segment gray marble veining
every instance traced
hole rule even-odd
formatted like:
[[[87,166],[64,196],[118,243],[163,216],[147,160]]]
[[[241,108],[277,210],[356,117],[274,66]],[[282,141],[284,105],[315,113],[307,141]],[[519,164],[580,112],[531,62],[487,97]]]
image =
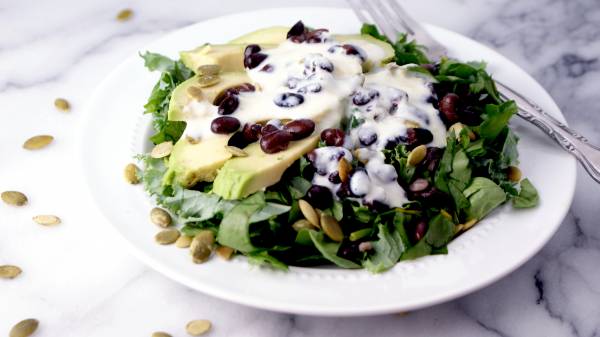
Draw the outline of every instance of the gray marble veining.
[[[272,313],[240,306],[197,293],[173,282],[144,266],[113,241],[115,237],[96,221],[100,216],[89,202],[74,203],[73,198],[83,193],[74,146],[79,136],[76,131],[82,119],[82,107],[97,83],[120,61],[163,33],[209,17],[250,9],[283,6],[282,2],[273,0],[257,2],[223,0],[218,3],[187,0],[171,2],[133,0],[125,4],[115,0],[91,2],[64,0],[45,2],[33,0],[0,1],[0,113],[4,117],[0,127],[0,152],[10,159],[0,165],[1,190],[20,187],[32,195],[31,212],[55,210],[63,215],[66,224],[61,230],[42,234],[27,230],[30,218],[4,206],[0,211],[0,263],[14,261],[22,265],[27,276],[13,282],[0,282],[0,333],[5,333],[16,321],[29,316],[38,317],[43,324],[36,336],[148,336],[155,330],[169,331],[175,336],[184,336],[184,324],[192,318],[207,317],[216,325],[211,336],[505,336],[600,336],[600,188],[580,170],[574,202],[559,231],[542,251],[518,270],[485,289],[451,302],[403,315],[349,318],[322,318]],[[527,70],[550,92],[566,115],[568,122],[595,142],[600,143],[600,107],[597,103],[600,78],[600,7],[599,0],[404,0],[409,9],[419,18],[460,32],[495,48]],[[53,150],[34,158],[17,150],[25,135],[44,131],[59,135]],[[70,114],[58,115],[52,110],[51,103],[56,96],[67,96],[74,106]],[[312,5],[345,6],[340,0],[286,1],[285,6]],[[112,18],[124,6],[134,8],[135,16],[129,23],[118,23]],[[47,175],[70,178],[48,180]]]

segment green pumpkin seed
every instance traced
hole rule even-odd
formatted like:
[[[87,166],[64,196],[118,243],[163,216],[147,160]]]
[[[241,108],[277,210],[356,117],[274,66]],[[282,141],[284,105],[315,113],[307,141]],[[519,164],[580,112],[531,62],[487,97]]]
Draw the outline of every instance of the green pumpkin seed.
[[[203,65],[198,67],[197,70],[197,74],[203,76],[211,75],[212,76],[220,74],[221,68],[219,65],[215,64],[206,64],[208,65]]]
[[[36,150],[41,149],[47,146],[52,142],[54,138],[52,136],[48,135],[37,135],[39,136],[35,136],[28,139],[24,142],[23,147],[24,148],[28,150]]]
[[[150,215],[151,221],[155,224],[161,227],[165,228],[171,225],[172,223],[172,219],[169,213],[161,208],[156,207],[151,210]]]
[[[189,236],[185,235],[181,235],[175,242],[175,246],[179,248],[188,248],[191,244],[193,238]]]
[[[172,141],[166,141],[168,142],[163,142],[159,144],[155,145],[150,154],[152,158],[159,159],[157,158],[162,158],[168,156],[171,152],[173,148],[173,144]]]
[[[332,240],[338,242],[342,241],[344,236],[341,228],[337,220],[333,217],[325,213],[321,213],[320,219],[320,223],[324,233]]]
[[[130,184],[138,184],[140,181],[137,174],[139,169],[138,168],[135,164],[131,163],[130,163],[128,164],[127,164],[124,170],[124,177],[126,181]]]
[[[214,235],[212,231],[208,230],[203,230],[197,234],[193,239],[190,246],[190,253],[192,257],[194,263],[202,263],[206,261],[210,256],[214,247]]]
[[[133,11],[130,9],[123,9],[117,14],[116,19],[121,22],[129,20],[132,16],[133,15]]]
[[[56,98],[54,102],[55,107],[59,110],[65,112],[66,112],[70,110],[70,105],[68,101],[66,99],[62,98]]]
[[[0,278],[7,279],[11,279],[15,278],[20,275],[22,271],[18,266],[10,265],[4,265],[0,266]]]
[[[316,227],[309,221],[305,219],[300,219],[293,223],[292,226],[295,231],[299,231],[303,229],[315,229]]]
[[[220,77],[217,75],[203,75],[198,78],[198,85],[203,88],[204,87],[209,87],[215,85],[220,82]]]
[[[22,206],[26,204],[28,200],[26,196],[22,193],[17,191],[5,191],[0,194],[0,198],[7,204],[15,206]]]
[[[344,158],[341,158],[339,162],[338,163],[338,172],[340,179],[342,182],[346,182],[348,180],[352,167],[350,163]]]
[[[33,221],[40,225],[47,226],[52,226],[57,225],[61,223],[61,219],[58,217],[54,215],[38,215],[33,217]]]
[[[39,325],[39,321],[35,319],[25,319],[13,326],[9,333],[9,337],[28,337],[32,335],[37,329]]]
[[[180,237],[180,233],[177,229],[173,228],[169,228],[171,229],[166,229],[161,231],[155,235],[155,241],[160,244],[163,245],[167,245],[172,244]]]
[[[520,181],[522,177],[522,173],[520,169],[518,167],[514,166],[509,166],[508,168],[507,177],[510,181],[514,182],[518,182]]]
[[[172,337],[171,335],[165,332],[154,332],[151,337]]]
[[[301,212],[306,219],[315,227],[320,228],[319,216],[318,216],[316,211],[315,210],[309,203],[304,200],[300,199],[302,200],[299,200],[299,207]]]
[[[407,160],[407,163],[411,166],[416,166],[420,163],[422,162],[426,155],[427,149],[425,145],[420,145],[416,147],[409,153]]]
[[[220,246],[216,249],[216,253],[217,255],[225,260],[230,260],[234,252],[234,249],[230,247],[224,246]]]
[[[204,97],[204,93],[203,93],[202,89],[196,86],[191,86],[186,89],[186,91],[187,95],[191,98],[197,101],[201,101]]]
[[[187,333],[193,336],[199,336],[204,334],[208,332],[211,328],[211,322],[208,320],[194,320],[190,322],[186,325],[186,329]]]
[[[225,149],[235,157],[247,157],[248,155],[248,153],[238,147],[232,146],[227,145],[226,147],[225,145]]]

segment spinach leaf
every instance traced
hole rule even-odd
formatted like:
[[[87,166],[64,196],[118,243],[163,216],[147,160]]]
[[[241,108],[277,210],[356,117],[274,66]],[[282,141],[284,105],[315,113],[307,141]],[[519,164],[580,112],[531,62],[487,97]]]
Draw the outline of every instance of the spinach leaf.
[[[400,179],[406,183],[410,183],[412,180],[416,172],[416,167],[408,164],[408,156],[410,151],[407,150],[405,145],[398,145],[393,149],[389,150],[389,149],[382,150],[386,158],[385,162],[393,165],[398,173]]]
[[[510,166],[516,166],[519,164],[518,155],[517,145],[518,141],[518,137],[508,128],[505,129],[507,130],[502,144],[502,148],[497,161],[498,168],[502,169],[506,169]]]
[[[416,259],[425,256],[430,255],[432,251],[432,247],[424,240],[426,239],[422,239],[416,244],[412,247],[410,248],[402,254],[400,261],[411,260]]]
[[[398,39],[393,45],[395,53],[395,61],[398,65],[413,64],[430,64],[431,62],[427,57],[425,51],[426,48],[422,46],[417,44],[415,40],[408,41],[408,34],[403,33],[398,36]]]
[[[303,197],[311,186],[311,182],[304,178],[299,176],[297,176],[292,178],[289,182],[288,189],[293,199],[299,199]]]
[[[325,241],[324,235],[322,232],[318,232],[312,229],[309,234],[312,241],[317,250],[322,254],[324,258],[332,262],[338,266],[344,268],[352,269],[361,267],[359,265],[349,260],[337,256],[337,251],[339,250],[340,244],[335,242],[329,242]]]
[[[446,58],[443,58],[440,62],[439,74],[435,78],[440,82],[457,83],[467,85],[469,86],[469,92],[472,94],[485,94],[492,98],[493,102],[497,103],[501,102],[495,83],[489,74],[485,70],[485,63],[481,62],[470,62],[464,63],[459,61]]]
[[[175,185],[174,196],[165,197],[162,202],[165,207],[177,214],[183,223],[196,222],[204,221],[227,212],[235,206],[236,202],[225,200],[214,194],[205,193],[198,191],[185,189]]]
[[[434,177],[434,185],[440,190],[451,195],[457,210],[463,209],[469,207],[469,202],[462,194],[462,192],[470,182],[472,174],[469,158],[466,153],[459,145],[454,136],[447,137],[447,146],[442,157],[437,171]]]
[[[516,208],[529,208],[534,207],[538,204],[539,200],[539,196],[537,190],[529,180],[530,179],[523,179],[520,184],[521,189],[518,195],[513,198],[513,206]]]
[[[491,180],[484,177],[475,177],[469,186],[462,193],[469,199],[470,207],[465,211],[470,219],[481,219],[494,209],[506,201],[506,195],[503,189]]]
[[[510,119],[518,110],[516,103],[513,101],[509,101],[499,104],[490,104],[486,105],[484,115],[483,113],[484,120],[479,127],[479,133],[481,137],[487,140],[494,140],[507,126]]]
[[[379,224],[378,229],[378,240],[372,243],[375,253],[362,263],[364,267],[371,272],[378,273],[385,271],[393,267],[398,261],[401,255],[406,249],[401,236],[397,231],[390,232],[385,224]]]
[[[436,248],[439,248],[445,245],[451,240],[455,233],[455,226],[453,222],[448,218],[440,213],[431,219],[428,224],[428,230],[424,238],[427,243]]]
[[[376,26],[371,24],[363,24],[361,28],[360,33],[364,35],[369,35],[379,40],[387,42],[391,44],[390,40],[384,35],[380,34]]]
[[[271,255],[265,250],[261,250],[263,251],[251,252],[246,254],[249,263],[253,265],[262,266],[266,266],[285,271],[289,270],[287,265]]]

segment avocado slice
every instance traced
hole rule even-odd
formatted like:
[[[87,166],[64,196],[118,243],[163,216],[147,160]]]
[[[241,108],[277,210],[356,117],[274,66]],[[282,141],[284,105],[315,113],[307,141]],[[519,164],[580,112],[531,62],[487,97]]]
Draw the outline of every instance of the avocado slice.
[[[168,165],[169,169],[165,176],[164,183],[169,184],[175,183],[185,187],[190,187],[201,181],[214,181],[217,171],[226,161],[232,157],[231,153],[225,150],[229,137],[228,135],[215,135],[215,136],[196,143],[183,136],[174,146],[170,156]]]
[[[315,148],[320,136],[316,134],[302,140],[291,142],[287,150],[272,154],[268,154],[263,152],[258,143],[253,143],[244,149],[249,155],[246,157],[236,157],[226,161],[222,168],[218,172],[213,184],[213,192],[225,199],[240,199],[278,182],[285,170],[304,154]]]
[[[363,66],[363,71],[368,72],[375,67],[384,65],[394,59],[395,55],[393,47],[388,43],[377,39],[369,35],[357,34],[351,34],[349,35],[333,35],[333,37],[336,41],[357,46],[367,53],[368,57]]]
[[[186,121],[189,117],[183,111],[184,107],[193,99],[187,94],[187,89],[190,87],[198,84],[198,74],[180,84],[173,90],[169,104],[168,119],[172,121]],[[217,95],[226,89],[240,84],[250,82],[250,79],[245,72],[239,71],[241,72],[225,72],[220,74],[221,81],[215,85],[209,87],[201,88],[204,100],[212,103]]]
[[[234,44],[278,44],[286,40],[287,36],[287,32],[291,29],[289,27],[281,26],[274,26],[270,27],[261,29],[248,33],[230,41],[229,43]]]
[[[195,72],[200,66],[214,64],[221,66],[221,70],[224,72],[239,72],[244,71],[243,54],[247,44],[205,44],[194,49],[180,52],[180,58],[184,65]],[[272,44],[260,44],[263,49],[272,48],[276,46]]]

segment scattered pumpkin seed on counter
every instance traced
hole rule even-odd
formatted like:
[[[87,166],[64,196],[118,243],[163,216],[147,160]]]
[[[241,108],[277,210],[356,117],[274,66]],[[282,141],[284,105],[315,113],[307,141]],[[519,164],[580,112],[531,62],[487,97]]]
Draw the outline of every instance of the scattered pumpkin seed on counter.
[[[56,98],[54,102],[54,106],[59,110],[63,112],[68,112],[70,109],[70,105],[68,101],[66,99],[62,98]]]
[[[117,20],[123,22],[128,20],[132,17],[133,13],[134,12],[130,9],[124,9],[120,11],[119,11],[116,17]]]
[[[3,265],[1,266],[0,267],[0,278],[5,279],[11,279],[15,278],[21,274],[22,272],[21,268],[17,266],[11,265]]]
[[[132,163],[128,163],[130,164],[127,164],[124,170],[124,176],[126,181],[130,184],[138,184],[140,181],[138,175],[137,175],[139,170],[137,166]]]
[[[165,228],[171,225],[172,223],[172,219],[169,213],[163,209],[156,207],[151,210],[150,215],[151,221],[155,224],[161,227]]]
[[[61,219],[57,216],[53,215],[38,215],[33,217],[33,221],[40,225],[47,226],[52,226],[57,225],[61,223]]]
[[[191,321],[186,325],[186,329],[187,333],[193,336],[199,336],[204,334],[208,332],[211,328],[211,322],[208,320],[201,319],[203,320],[195,320]]]
[[[39,321],[35,319],[26,319],[19,322],[12,327],[9,333],[9,337],[28,337],[32,335],[37,329],[39,325]]]
[[[158,332],[154,332],[151,337],[172,337],[171,335],[165,332],[160,332],[160,331]]]
[[[5,191],[0,194],[0,197],[6,204],[16,206],[21,206],[25,205],[28,201],[28,198],[23,193],[16,191]]]
[[[24,142],[23,147],[24,148],[28,150],[38,150],[44,148],[50,144],[53,140],[53,136],[47,135],[39,135],[31,137]]]
[[[206,261],[210,256],[214,247],[214,233],[210,230],[204,230],[196,234],[191,243],[190,248],[190,252],[192,259],[194,263],[202,263]]]
[[[151,157],[156,159],[163,158],[169,155],[170,155],[171,152],[173,148],[173,142],[171,141],[166,141],[168,142],[163,142],[159,144],[155,145],[150,154]]]
[[[180,233],[177,229],[173,228],[169,228],[171,229],[165,229],[156,234],[155,237],[156,242],[162,245],[166,245],[173,244],[180,237]]]

